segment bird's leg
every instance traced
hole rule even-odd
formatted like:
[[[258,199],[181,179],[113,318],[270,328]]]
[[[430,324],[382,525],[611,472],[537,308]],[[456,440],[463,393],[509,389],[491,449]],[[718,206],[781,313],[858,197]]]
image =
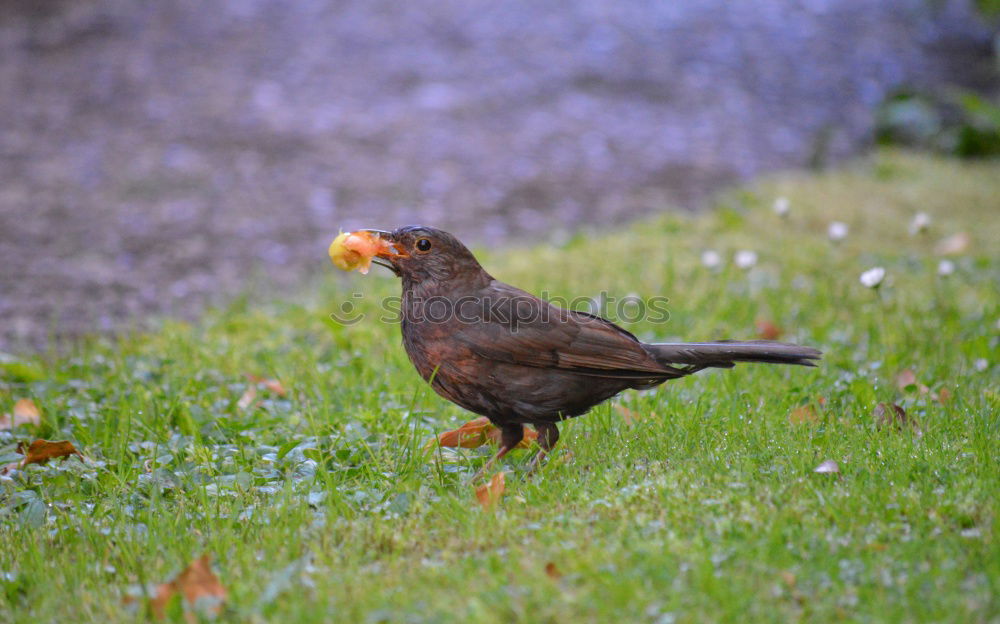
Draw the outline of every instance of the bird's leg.
[[[532,459],[529,466],[528,475],[533,474],[538,469],[550,450],[554,447],[559,438],[559,432],[556,423],[536,423],[532,424],[538,433],[537,442],[540,448],[538,452]]]
[[[501,442],[499,451],[471,478],[470,483],[474,483],[489,471],[497,461],[503,458],[507,453],[518,445],[523,438],[524,432],[523,424],[518,423],[506,424],[501,426]]]

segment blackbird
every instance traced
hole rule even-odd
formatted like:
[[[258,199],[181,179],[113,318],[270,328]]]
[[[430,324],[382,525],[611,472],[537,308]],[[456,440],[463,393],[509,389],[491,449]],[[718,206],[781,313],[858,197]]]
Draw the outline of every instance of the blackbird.
[[[812,366],[822,353],[814,348],[769,341],[682,343],[643,343],[627,330],[595,315],[559,307],[493,278],[455,236],[431,227],[409,226],[392,231],[366,230],[391,244],[372,259],[402,278],[401,327],[404,347],[413,365],[438,394],[469,411],[488,417],[501,431],[500,451],[472,478],[478,478],[522,440],[525,423],[537,429],[540,451],[532,458],[532,472],[560,438],[556,422],[582,414],[626,389],[644,389],[709,368],[732,368],[736,362],[760,362]]]

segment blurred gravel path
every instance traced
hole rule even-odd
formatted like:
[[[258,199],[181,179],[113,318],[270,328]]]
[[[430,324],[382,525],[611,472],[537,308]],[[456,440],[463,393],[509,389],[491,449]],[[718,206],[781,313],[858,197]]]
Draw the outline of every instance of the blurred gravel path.
[[[37,346],[53,327],[61,334],[110,329],[152,313],[194,315],[207,299],[237,292],[253,272],[280,289],[325,266],[324,247],[338,227],[426,222],[449,228],[479,242],[494,243],[519,235],[544,236],[586,223],[612,223],[673,205],[694,206],[710,190],[764,171],[841,158],[868,144],[873,108],[893,86],[949,79],[984,47],[986,33],[959,0],[755,0],[504,2],[465,0],[425,2],[232,0],[228,2],[101,0],[18,0],[0,6],[0,349]]]

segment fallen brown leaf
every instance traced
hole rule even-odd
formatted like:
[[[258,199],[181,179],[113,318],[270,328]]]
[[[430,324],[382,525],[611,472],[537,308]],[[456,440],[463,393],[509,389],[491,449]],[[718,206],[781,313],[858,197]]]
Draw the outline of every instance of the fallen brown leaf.
[[[835,461],[831,460],[826,460],[814,469],[814,472],[818,473],[829,474],[839,473],[839,466]]]
[[[548,562],[545,566],[544,570],[547,575],[551,578],[555,580],[559,580],[563,576],[561,572],[553,562]]]
[[[620,413],[627,425],[632,425],[647,417],[635,411],[620,405],[615,405],[615,409]],[[657,414],[651,413],[647,416],[655,418]]]
[[[281,383],[280,381],[272,378],[263,378],[252,374],[248,374],[247,377],[252,383],[256,384],[281,397],[287,396],[287,391]]]
[[[876,425],[879,430],[888,426],[894,426],[898,428],[906,424],[907,420],[907,416],[905,411],[900,405],[881,402],[876,405],[873,413],[876,421]]]
[[[211,570],[209,554],[204,554],[193,562],[174,579],[158,586],[155,597],[151,599],[150,606],[155,617],[162,619],[166,614],[166,606],[174,595],[181,595],[189,608],[195,606],[199,599],[208,599],[207,610],[215,614],[220,614],[227,595],[225,588]],[[190,622],[198,621],[193,613],[186,613],[186,619]]]
[[[38,439],[29,444],[20,443],[17,448],[17,453],[26,456],[20,461],[7,464],[0,468],[0,475],[5,475],[14,470],[21,469],[30,464],[44,464],[51,459],[76,455],[83,461],[83,455],[79,453],[70,441],[49,441],[42,439]]]
[[[819,422],[819,416],[816,410],[812,404],[806,404],[793,409],[788,416],[788,422],[794,425],[809,424],[811,425]]]
[[[237,402],[237,407],[242,410],[245,410],[251,407],[255,402],[257,394],[256,384],[250,384]]]
[[[897,375],[896,384],[900,391],[909,391],[914,388],[921,394],[928,394],[930,391],[928,387],[917,380],[916,375],[913,370],[907,369],[902,371]]]
[[[487,443],[486,430],[493,425],[487,417],[479,417],[462,425],[457,429],[448,431],[438,436],[438,445],[445,447],[476,448]]]
[[[907,414],[903,407],[897,404],[884,402],[876,405],[873,413],[875,420],[877,429],[880,430],[891,427],[897,430],[901,430],[905,428],[911,428],[919,435],[922,433],[917,420]]]
[[[486,484],[478,487],[475,492],[476,497],[480,505],[485,509],[492,509],[499,501],[505,489],[505,472],[499,472]]]
[[[31,399],[22,398],[15,403],[11,414],[6,414],[0,415],[0,430],[9,429],[22,425],[36,425],[40,424],[41,418],[41,412]]]
[[[25,455],[25,459],[20,462],[21,467],[35,463],[40,464],[44,464],[51,459],[75,455],[82,459],[84,458],[75,448],[71,442],[67,441],[49,441],[42,439],[37,439],[29,445],[20,444],[18,448],[18,453]]]
[[[906,369],[897,374],[896,380],[896,385],[901,390],[906,390],[908,387],[917,385],[917,380],[915,372],[911,369]]]
[[[444,447],[476,448],[488,443],[500,444],[501,432],[487,417],[479,417],[462,425],[457,429],[440,434],[437,438],[438,445]],[[514,448],[530,448],[532,442],[537,439],[537,431],[524,426],[524,436],[521,442]]]
[[[963,253],[968,250],[972,242],[971,237],[967,232],[958,232],[939,241],[935,247],[935,253],[939,255],[958,255]]]
[[[758,319],[755,323],[756,332],[758,337],[765,340],[775,340],[781,337],[784,333],[782,329],[771,321],[764,319]]]
[[[946,387],[941,387],[936,394],[934,398],[938,402],[943,404],[949,401],[952,396],[952,392]]]
[[[283,397],[287,396],[287,391],[280,381],[274,379],[261,377],[251,374],[246,375],[249,382],[248,386],[237,402],[237,407],[241,410],[245,410],[257,407],[261,403],[257,400],[259,389],[263,389],[278,396]]]

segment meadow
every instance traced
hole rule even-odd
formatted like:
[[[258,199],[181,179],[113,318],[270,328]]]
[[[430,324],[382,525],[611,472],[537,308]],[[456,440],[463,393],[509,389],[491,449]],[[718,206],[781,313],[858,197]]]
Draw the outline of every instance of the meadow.
[[[0,415],[30,398],[41,418],[0,431],[0,513],[0,622],[135,621],[152,617],[151,598],[193,560],[207,553],[226,599],[189,605],[174,597],[162,608],[169,620],[404,622],[998,621],[1000,617],[1000,349],[1000,165],[884,150],[830,172],[782,174],[719,195],[712,210],[697,214],[673,212],[622,227],[577,232],[562,240],[476,252],[497,278],[551,297],[668,297],[669,318],[624,323],[643,340],[755,339],[762,335],[819,347],[825,356],[817,369],[743,364],[732,370],[706,371],[645,393],[629,392],[562,426],[559,446],[539,474],[525,476],[530,450],[514,451],[502,464],[507,486],[495,508],[480,506],[467,480],[494,449],[441,449],[427,441],[475,417],[435,395],[413,369],[401,347],[398,326],[379,319],[383,300],[398,294],[399,282],[376,266],[367,277],[329,269],[298,293],[273,299],[249,294],[191,324],[163,319],[154,330],[111,338],[93,337],[60,351],[0,358]],[[39,439],[69,440],[82,455],[22,466],[17,444]],[[330,320],[349,301],[364,318],[347,325]],[[879,403],[899,405],[902,413],[874,414]]]

